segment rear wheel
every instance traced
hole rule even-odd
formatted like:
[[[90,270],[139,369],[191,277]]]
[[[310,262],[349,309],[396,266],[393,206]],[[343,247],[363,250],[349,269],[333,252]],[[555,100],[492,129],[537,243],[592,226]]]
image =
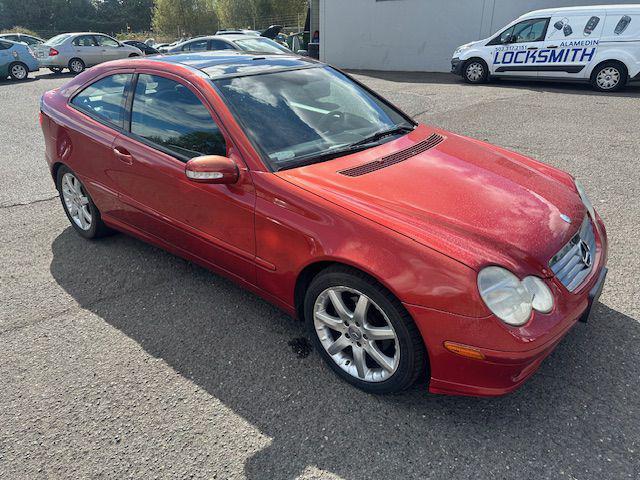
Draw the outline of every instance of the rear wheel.
[[[349,383],[367,392],[382,394],[402,391],[414,384],[425,368],[426,356],[422,338],[412,319],[396,298],[377,282],[361,272],[346,267],[336,266],[324,270],[313,279],[305,295],[305,318],[315,346],[332,370]]]
[[[486,63],[481,59],[473,58],[466,61],[463,70],[463,76],[464,80],[468,83],[475,84],[486,83],[488,79],[489,73],[488,67]]]
[[[28,76],[28,68],[24,63],[20,62],[13,62],[9,67],[9,73],[10,77],[14,80],[25,80]]]
[[[608,62],[605,62],[597,66],[594,70],[591,77],[591,85],[597,90],[603,92],[609,92],[618,91],[624,88],[628,80],[628,72],[626,68],[622,63],[615,61]]]
[[[102,221],[99,210],[98,210],[84,186],[75,173],[65,166],[61,166],[57,172],[56,184],[64,210],[73,228],[83,237],[88,239],[99,238],[112,232]]]
[[[63,72],[64,69],[61,67],[49,67],[49,70],[55,74],[59,74]]]
[[[74,58],[69,61],[68,67],[69,69],[72,73],[77,74],[81,73],[85,68],[85,64],[81,59],[77,58]]]

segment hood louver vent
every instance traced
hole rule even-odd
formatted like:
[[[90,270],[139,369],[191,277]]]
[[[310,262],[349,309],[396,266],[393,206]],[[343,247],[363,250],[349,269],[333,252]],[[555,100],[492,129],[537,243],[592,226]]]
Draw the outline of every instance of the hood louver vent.
[[[444,139],[440,134],[434,134],[425,140],[411,147],[406,149],[381,158],[377,160],[355,167],[337,172],[346,176],[355,177],[367,174],[390,166],[399,163],[433,148],[442,142]]]

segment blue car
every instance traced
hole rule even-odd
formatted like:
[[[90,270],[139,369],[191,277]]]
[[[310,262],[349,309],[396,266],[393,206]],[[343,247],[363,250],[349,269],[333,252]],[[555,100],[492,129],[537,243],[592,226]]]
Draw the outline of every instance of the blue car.
[[[4,79],[8,76],[15,80],[23,80],[27,78],[29,72],[39,71],[39,65],[31,50],[26,44],[0,39],[0,79]]]

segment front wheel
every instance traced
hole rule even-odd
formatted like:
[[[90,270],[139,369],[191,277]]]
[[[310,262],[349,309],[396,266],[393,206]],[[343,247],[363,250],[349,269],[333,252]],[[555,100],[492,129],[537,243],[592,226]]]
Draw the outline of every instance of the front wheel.
[[[606,62],[596,67],[593,72],[591,78],[591,85],[597,90],[603,92],[611,92],[621,90],[626,85],[628,78],[627,68],[623,64],[613,61],[611,62]]]
[[[425,348],[420,334],[412,319],[396,298],[377,282],[361,272],[346,267],[336,266],[324,270],[313,279],[305,295],[305,318],[316,349],[334,372],[351,384],[367,392],[380,394],[400,392],[412,386],[424,370],[426,361]]]
[[[63,208],[73,228],[83,237],[89,239],[97,238],[111,233],[111,231],[102,221],[99,211],[84,186],[75,173],[65,166],[61,166],[57,171],[56,185],[59,192]]]
[[[17,81],[25,80],[28,76],[28,69],[24,63],[20,62],[15,62],[10,65],[9,69],[9,73],[10,77],[14,80],[19,80]]]
[[[483,60],[479,59],[469,59],[465,64],[463,71],[463,78],[467,83],[476,84],[486,83],[488,81],[489,73],[487,64]]]
[[[60,74],[63,72],[63,68],[61,67],[49,67],[49,69],[52,73],[56,74]]]

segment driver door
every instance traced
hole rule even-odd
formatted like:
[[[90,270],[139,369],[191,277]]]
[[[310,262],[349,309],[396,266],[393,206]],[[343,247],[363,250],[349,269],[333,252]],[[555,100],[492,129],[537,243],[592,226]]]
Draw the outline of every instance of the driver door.
[[[512,25],[486,45],[491,48],[491,63],[490,67],[491,75],[507,77],[512,76],[537,78],[543,64],[539,52],[543,48],[545,36],[549,25],[550,18],[527,19]]]

